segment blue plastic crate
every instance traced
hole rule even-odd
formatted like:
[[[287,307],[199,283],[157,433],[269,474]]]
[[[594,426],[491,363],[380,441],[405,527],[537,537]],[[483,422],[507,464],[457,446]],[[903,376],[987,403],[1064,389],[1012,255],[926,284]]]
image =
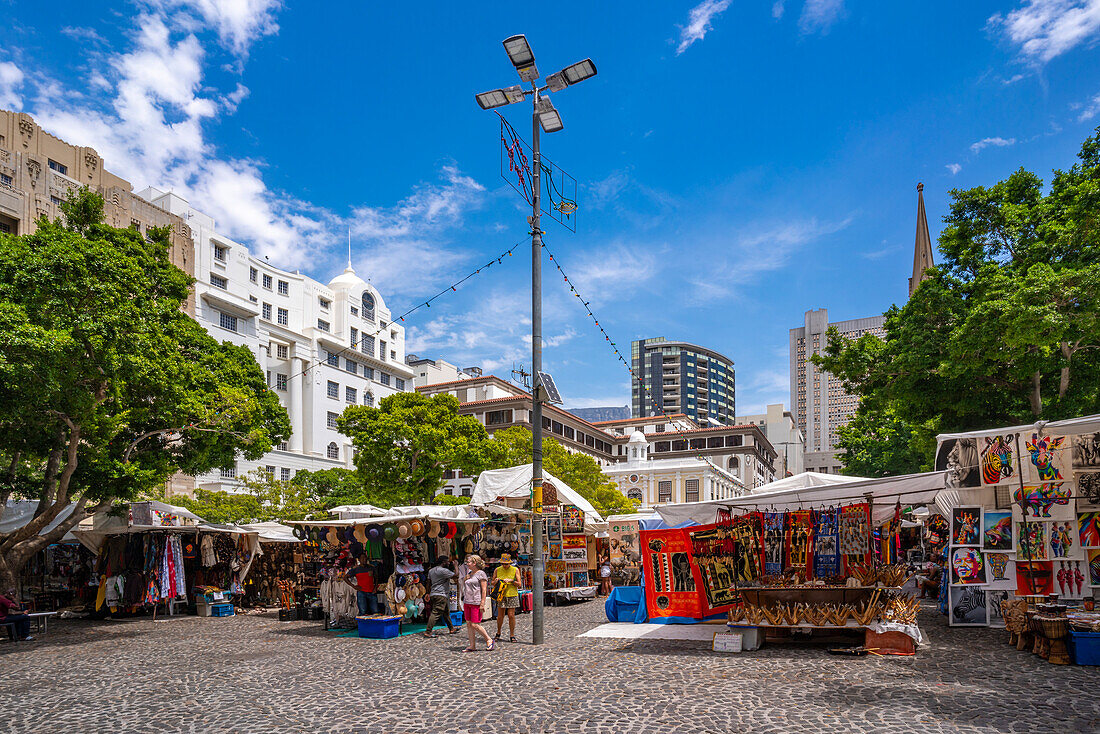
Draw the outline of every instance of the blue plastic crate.
[[[464,622],[463,615],[463,611],[451,611],[450,616],[452,625],[457,627],[462,626]]]
[[[1100,666],[1100,633],[1077,631],[1070,629],[1067,645],[1071,658],[1077,665],[1090,666]]]
[[[401,615],[377,618],[371,618],[357,617],[358,633],[360,638],[385,639],[393,638],[399,636],[399,627]]]
[[[234,606],[230,603],[219,603],[211,605],[211,617],[220,617],[235,616]]]

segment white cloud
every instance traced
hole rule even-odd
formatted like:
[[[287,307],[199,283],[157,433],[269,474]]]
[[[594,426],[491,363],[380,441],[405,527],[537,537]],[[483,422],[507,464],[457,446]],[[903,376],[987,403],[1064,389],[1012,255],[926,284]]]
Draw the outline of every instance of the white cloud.
[[[953,176],[957,175],[961,170],[962,167],[961,164],[956,163],[952,163],[945,166],[951,174]]]
[[[12,62],[0,62],[0,108],[18,111],[22,109],[22,99],[19,93],[24,77],[23,71]]]
[[[1036,64],[1043,64],[1083,43],[1091,40],[1100,30],[1100,0],[1026,0],[1023,5],[1004,16],[996,14],[989,18],[989,27],[1001,28],[1011,41],[1019,47],[1021,55]]]
[[[704,0],[699,4],[690,10],[687,25],[681,28],[680,39],[676,52],[677,56],[683,53],[693,44],[703,39],[711,29],[711,23],[714,17],[726,10],[731,0]]]
[[[1098,94],[1085,104],[1078,117],[1078,122],[1085,122],[1090,120],[1100,114],[1100,94]]]
[[[1002,84],[1006,86],[1011,85],[1025,78],[1025,74],[1016,74],[1011,77],[1002,81]]]
[[[761,414],[766,411],[766,406],[770,404],[782,403],[790,410],[790,382],[788,373],[770,369],[763,369],[752,374],[746,379],[739,379],[738,384],[738,403],[737,412],[738,416]]]
[[[275,16],[282,5],[282,0],[150,0],[150,5],[166,14],[176,11],[197,16],[205,26],[215,31],[224,46],[240,59],[245,59],[253,42],[264,36],[276,34],[279,29]]]
[[[839,17],[844,8],[844,0],[806,0],[799,21],[799,27],[802,32],[807,34],[816,32],[827,33]]]
[[[621,407],[630,405],[630,391],[631,387],[628,383],[623,388],[621,393],[600,397],[568,397],[567,402],[568,410],[584,408]]]
[[[772,14],[773,18],[777,20],[781,18],[784,14],[785,6],[785,0],[776,0],[772,7]]]
[[[237,110],[241,102],[250,95],[250,90],[242,84],[238,83],[236,89],[232,92],[222,97],[221,102],[224,109],[230,114],[234,114]]]
[[[971,152],[978,153],[987,147],[1006,147],[1014,145],[1017,142],[1015,138],[988,137],[970,145]]]

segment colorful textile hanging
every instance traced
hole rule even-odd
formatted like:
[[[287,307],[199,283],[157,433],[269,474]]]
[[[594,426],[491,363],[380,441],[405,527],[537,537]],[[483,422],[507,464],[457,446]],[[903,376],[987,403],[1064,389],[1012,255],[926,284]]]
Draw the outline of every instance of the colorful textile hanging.
[[[764,561],[763,518],[760,511],[746,514],[734,519],[731,526],[738,545],[739,556],[737,567],[737,580],[742,583],[758,580],[763,573]]]
[[[833,509],[815,512],[813,568],[815,578],[832,578],[841,576],[841,560],[839,550],[839,533],[837,511]]]
[[[159,586],[160,598],[166,600],[174,598],[175,592],[175,567],[170,543],[168,537],[164,537],[160,554],[161,562],[159,580]]]
[[[700,597],[692,567],[691,547],[687,532],[683,529],[641,530],[641,544],[647,613],[650,618],[684,617],[697,619],[702,617]]]
[[[179,597],[186,597],[187,593],[182,544],[179,535],[173,533],[170,537],[170,542],[172,553],[175,572],[174,579],[174,596]]]
[[[860,503],[842,507],[840,511],[839,524],[840,552],[844,559],[844,572],[853,565],[865,565],[871,563],[870,552],[871,531],[870,522],[870,509],[868,503]]]
[[[785,530],[785,513],[772,512],[763,514],[764,572],[769,575],[777,575],[783,572],[783,557]]]
[[[802,571],[807,580],[812,574],[813,525],[812,514],[809,510],[801,510],[788,513],[785,549],[788,569],[794,569]]]
[[[719,523],[691,528],[687,532],[691,548],[693,569],[700,592],[699,596],[703,614],[708,615],[726,611],[737,602],[738,569],[743,553],[734,531],[730,525]]]

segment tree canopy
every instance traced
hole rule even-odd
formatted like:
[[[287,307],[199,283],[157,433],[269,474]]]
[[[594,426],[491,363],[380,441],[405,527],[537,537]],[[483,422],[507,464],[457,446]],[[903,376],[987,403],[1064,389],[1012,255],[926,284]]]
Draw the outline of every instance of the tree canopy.
[[[831,331],[825,353],[814,357],[815,363],[843,380],[848,389],[861,397],[860,412],[881,426],[893,422],[898,431],[936,432],[977,429],[1100,412],[1100,129],[1082,145],[1076,165],[1055,172],[1048,192],[1037,175],[1022,169],[993,186],[951,191],[953,201],[938,242],[941,258],[907,303],[886,312],[884,341],[867,334],[852,342]],[[930,460],[931,444],[918,448]]]
[[[266,470],[256,470],[240,478],[243,491],[234,493],[196,489],[194,498],[173,497],[172,501],[185,507],[209,522],[222,523],[244,523],[274,521],[299,520],[320,517],[327,517],[326,508],[338,504],[318,493],[318,485],[311,476],[317,472],[300,471],[290,480],[279,480]]]
[[[248,348],[218,342],[182,310],[193,280],[169,262],[167,229],[117,229],[102,224],[102,198],[84,188],[63,206],[67,222],[41,220],[33,235],[0,235],[0,482],[0,504],[12,496],[39,500],[36,517],[24,528],[0,536],[0,581],[10,581],[34,551],[60,538],[88,512],[154,489],[178,471],[196,475],[232,463],[237,455],[256,460],[291,432],[287,416]],[[37,535],[72,501],[77,510],[48,535]]]
[[[436,492],[443,487],[445,470],[460,470],[469,475],[478,475],[486,467],[488,435],[475,417],[458,415],[459,402],[454,396],[446,394],[431,396],[402,392],[382,398],[378,407],[348,406],[338,420],[339,431],[351,438],[356,455],[355,462],[365,498],[374,498],[373,504],[385,507],[399,505],[427,504],[434,501]]]
[[[599,464],[590,455],[579,453],[570,453],[557,441],[551,438],[543,438],[543,467],[550,473],[574,489],[605,517],[612,514],[623,514],[635,512],[638,505],[621,493],[614,481],[603,473]],[[530,463],[532,459],[532,435],[530,430],[521,426],[516,426],[495,433],[489,446],[490,469],[503,468]]]

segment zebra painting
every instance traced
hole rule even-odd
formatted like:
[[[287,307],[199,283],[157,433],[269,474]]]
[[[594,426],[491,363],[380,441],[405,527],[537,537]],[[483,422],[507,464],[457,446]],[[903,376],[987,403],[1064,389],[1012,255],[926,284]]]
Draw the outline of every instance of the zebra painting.
[[[949,621],[951,626],[988,626],[989,622],[986,593],[983,589],[971,586],[957,587],[953,586],[948,588],[950,597],[949,601],[950,613]]]

